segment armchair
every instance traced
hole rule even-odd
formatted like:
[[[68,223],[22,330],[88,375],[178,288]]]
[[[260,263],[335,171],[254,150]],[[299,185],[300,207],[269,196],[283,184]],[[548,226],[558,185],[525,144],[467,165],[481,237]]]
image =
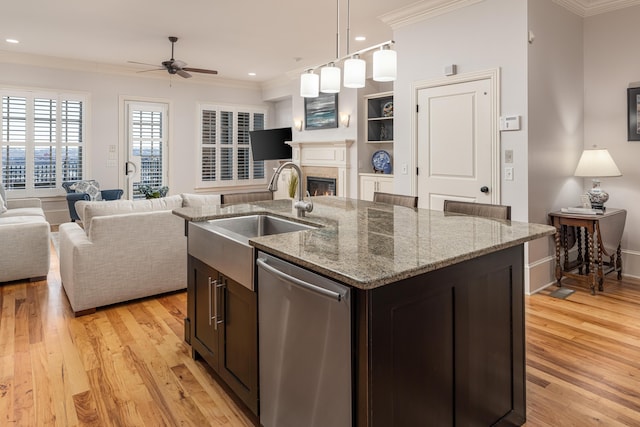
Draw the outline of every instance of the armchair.
[[[62,186],[67,192],[66,196],[71,220],[73,222],[80,219],[75,207],[75,203],[80,200],[85,200],[87,201],[92,200],[91,194],[84,192],[76,192],[76,189],[71,187],[79,181],[68,181],[62,183]],[[119,200],[123,194],[123,189],[109,189],[107,190],[99,190],[100,198],[94,198],[98,200]],[[93,181],[98,187],[97,182]]]

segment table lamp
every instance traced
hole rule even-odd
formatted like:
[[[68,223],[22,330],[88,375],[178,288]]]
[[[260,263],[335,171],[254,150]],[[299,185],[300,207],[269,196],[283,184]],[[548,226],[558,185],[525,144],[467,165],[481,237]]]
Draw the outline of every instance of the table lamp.
[[[609,198],[608,193],[601,189],[599,177],[614,177],[622,175],[607,149],[589,149],[584,150],[573,176],[582,177],[592,177],[593,186],[587,193],[590,200],[592,209],[604,209],[604,204]]]

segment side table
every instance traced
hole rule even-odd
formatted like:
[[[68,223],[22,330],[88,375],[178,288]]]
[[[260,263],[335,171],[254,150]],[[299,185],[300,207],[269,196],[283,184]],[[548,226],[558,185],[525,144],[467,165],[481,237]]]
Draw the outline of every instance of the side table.
[[[563,275],[587,280],[593,296],[595,293],[595,287],[597,281],[599,292],[603,290],[604,275],[617,270],[617,279],[621,280],[622,270],[621,248],[620,244],[626,219],[626,209],[607,208],[603,215],[570,213],[558,211],[549,214],[550,222],[556,229],[555,240],[556,258],[555,277],[560,288]],[[568,263],[568,252],[574,243],[569,244],[571,232],[570,227],[575,227],[575,240],[578,246],[578,257],[575,263]],[[564,252],[564,264],[561,264],[560,254],[562,248]],[[582,235],[584,231],[584,257],[583,259]],[[609,256],[609,262],[603,262],[603,256]],[[603,265],[611,267],[608,271],[604,272]],[[578,268],[578,274],[570,273]]]

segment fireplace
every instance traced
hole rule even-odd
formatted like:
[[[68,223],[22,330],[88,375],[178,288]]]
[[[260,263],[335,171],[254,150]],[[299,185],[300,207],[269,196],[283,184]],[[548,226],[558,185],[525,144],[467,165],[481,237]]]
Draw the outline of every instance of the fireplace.
[[[336,178],[328,178],[311,176],[307,176],[306,185],[307,190],[311,196],[332,195],[330,196],[336,195]]]

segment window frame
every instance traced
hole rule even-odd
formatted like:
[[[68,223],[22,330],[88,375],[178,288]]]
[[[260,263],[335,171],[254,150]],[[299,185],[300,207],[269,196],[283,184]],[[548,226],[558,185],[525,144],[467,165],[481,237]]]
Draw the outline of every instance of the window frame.
[[[197,115],[197,163],[196,176],[197,188],[214,188],[264,186],[267,182],[267,164],[263,161],[263,178],[254,178],[255,166],[256,162],[253,161],[250,146],[248,144],[250,162],[248,167],[250,179],[238,179],[238,167],[237,167],[239,148],[246,148],[239,143],[239,114],[249,114],[249,131],[254,130],[255,114],[262,114],[263,128],[266,127],[268,116],[267,108],[255,106],[227,105],[203,102],[198,104]],[[224,111],[233,114],[231,144],[226,146],[232,148],[233,156],[233,179],[222,180],[221,153],[223,146],[221,142],[221,115]],[[203,151],[207,146],[215,148],[216,180],[205,180],[203,176]],[[216,113],[215,126],[215,144],[205,144],[203,140],[203,111],[211,111]]]
[[[4,150],[8,146],[25,146],[25,162],[26,172],[24,189],[15,189],[5,186],[6,193],[10,198],[33,197],[52,197],[64,195],[65,191],[61,186],[63,179],[62,153],[66,147],[81,147],[80,161],[82,165],[79,169],[81,177],[87,177],[90,172],[88,164],[90,144],[88,140],[90,117],[90,97],[89,93],[79,92],[61,91],[52,89],[0,87],[0,104],[4,97],[26,98],[25,123],[25,141],[13,142],[4,140],[4,119],[0,120],[0,149]],[[53,187],[47,188],[36,188],[34,171],[35,165],[35,147],[49,145],[55,148],[55,182]],[[54,141],[48,142],[38,141],[36,135],[37,126],[35,100],[37,99],[55,100],[56,106],[54,125]],[[82,106],[79,136],[79,142],[64,142],[62,129],[63,125],[62,104],[66,101],[81,102]],[[2,159],[0,155],[0,181],[2,181]],[[0,114],[4,113],[0,107]]]

